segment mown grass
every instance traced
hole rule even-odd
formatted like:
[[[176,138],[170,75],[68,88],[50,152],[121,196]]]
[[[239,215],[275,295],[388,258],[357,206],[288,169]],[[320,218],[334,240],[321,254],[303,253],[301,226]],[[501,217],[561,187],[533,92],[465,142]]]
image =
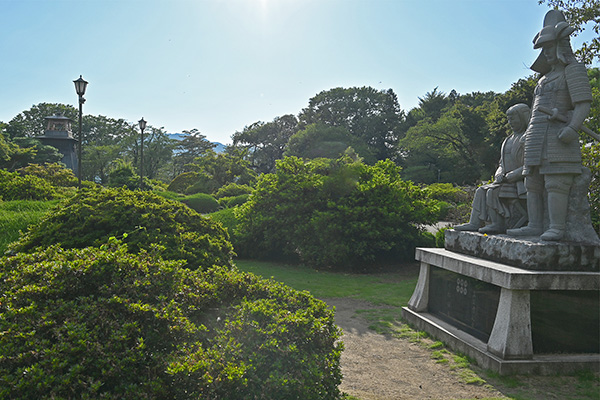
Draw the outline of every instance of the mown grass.
[[[44,215],[60,201],[58,200],[43,201],[21,200],[0,202],[0,255],[4,254],[8,245],[19,238],[20,232],[26,231],[27,227],[38,222],[40,218]]]
[[[239,269],[267,278],[272,278],[298,290],[307,290],[314,296],[318,298],[338,298],[349,297],[367,301],[375,305],[385,305],[399,307],[407,305],[417,282],[418,272],[416,265],[408,265],[400,267],[394,272],[380,273],[369,275],[322,271],[303,266],[286,265],[269,262],[262,262],[250,260],[235,260]]]

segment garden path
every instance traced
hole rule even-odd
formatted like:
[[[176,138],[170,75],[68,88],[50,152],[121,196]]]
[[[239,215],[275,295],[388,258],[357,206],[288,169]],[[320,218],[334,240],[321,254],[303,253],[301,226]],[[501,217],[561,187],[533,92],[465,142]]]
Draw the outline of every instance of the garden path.
[[[438,363],[431,356],[432,352],[422,346],[407,339],[400,339],[376,333],[368,328],[368,322],[355,313],[358,309],[372,309],[377,307],[365,301],[344,298],[324,300],[331,306],[336,306],[335,319],[337,324],[343,331],[343,341],[346,349],[342,352],[341,363],[343,378],[340,388],[343,392],[363,400],[428,399],[473,399],[494,397],[505,398],[502,394],[488,385],[474,385],[461,382],[459,375],[447,365]]]

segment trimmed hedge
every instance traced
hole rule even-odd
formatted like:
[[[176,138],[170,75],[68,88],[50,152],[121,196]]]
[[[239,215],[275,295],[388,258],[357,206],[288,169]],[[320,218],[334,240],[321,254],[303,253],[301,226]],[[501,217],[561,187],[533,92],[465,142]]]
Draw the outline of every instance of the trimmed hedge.
[[[215,198],[208,194],[202,193],[198,193],[184,197],[181,201],[189,207],[195,211],[199,213],[210,213],[218,210],[219,206],[219,202]]]
[[[181,267],[182,262],[166,261],[143,250],[137,255],[130,254],[116,239],[101,247],[66,250],[56,246],[31,254],[22,253],[0,259],[0,379],[0,397],[15,399],[95,398],[112,399],[339,399],[340,369],[339,360],[342,347],[331,309],[308,294],[252,275],[219,267],[194,271]]]
[[[111,236],[122,237],[134,254],[143,249],[149,250],[157,246],[164,248],[163,257],[176,260],[181,259],[185,260],[189,268],[206,267],[214,265],[232,265],[233,249],[227,233],[220,224],[202,216],[179,202],[169,200],[147,191],[131,191],[124,188],[106,189],[98,187],[80,190],[76,195],[60,204],[36,225],[30,228],[19,241],[10,246],[12,252],[31,252],[37,247],[47,247],[54,244],[60,244],[66,248],[78,248],[103,245]]]

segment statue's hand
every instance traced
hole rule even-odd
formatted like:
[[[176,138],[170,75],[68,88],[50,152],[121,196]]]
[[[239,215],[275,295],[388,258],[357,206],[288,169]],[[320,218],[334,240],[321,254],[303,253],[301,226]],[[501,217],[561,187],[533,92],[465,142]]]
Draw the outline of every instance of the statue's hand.
[[[572,142],[578,138],[578,134],[576,130],[569,126],[565,126],[567,127],[562,128],[558,136],[558,139],[562,142],[567,144]]]

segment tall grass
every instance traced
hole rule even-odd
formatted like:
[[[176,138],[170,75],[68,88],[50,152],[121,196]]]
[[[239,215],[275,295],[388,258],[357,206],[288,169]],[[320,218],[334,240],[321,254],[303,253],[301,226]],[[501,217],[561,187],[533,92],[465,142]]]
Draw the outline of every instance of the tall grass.
[[[9,243],[13,242],[19,238],[20,232],[24,232],[31,225],[36,223],[52,208],[60,201],[58,200],[43,201],[23,200],[0,202],[0,255],[4,254]]]

